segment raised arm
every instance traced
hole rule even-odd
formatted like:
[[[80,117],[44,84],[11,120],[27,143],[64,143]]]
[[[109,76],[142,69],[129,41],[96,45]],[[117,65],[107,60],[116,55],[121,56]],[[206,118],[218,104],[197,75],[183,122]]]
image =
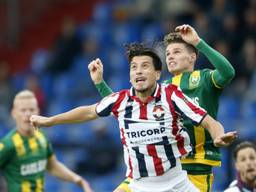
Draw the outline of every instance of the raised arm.
[[[100,59],[98,58],[95,60],[91,61],[88,67],[92,81],[93,81],[98,91],[102,97],[108,96],[109,95],[113,93],[113,92],[109,86],[106,83],[103,79],[103,65]]]
[[[228,60],[221,54],[209,46],[205,41],[200,38],[194,28],[188,25],[181,25],[176,28],[177,31],[179,31],[183,40],[190,44],[194,46],[201,52],[206,56],[211,63],[216,69],[214,71],[212,75],[212,79],[214,84],[217,88],[221,88],[228,84],[233,78],[235,75],[235,71],[234,69]]]
[[[224,133],[224,129],[222,125],[217,121],[213,119],[210,115],[206,115],[204,119],[202,120],[201,124],[204,128],[208,130],[214,142],[214,145],[217,147],[222,147],[230,145],[236,138],[237,137],[237,133],[236,131]]]
[[[55,116],[47,117],[35,115],[33,115],[30,117],[30,121],[34,128],[44,127],[55,126],[53,125],[63,124],[67,124],[84,122],[92,120],[98,118],[98,116],[96,112],[96,104],[93,105],[78,107],[67,112],[56,115]]]
[[[47,165],[47,169],[50,174],[64,181],[74,183],[82,188],[84,192],[92,192],[92,190],[90,187],[89,183],[84,179],[68,168],[63,164],[59,161],[57,159],[55,155],[52,155],[48,160]]]

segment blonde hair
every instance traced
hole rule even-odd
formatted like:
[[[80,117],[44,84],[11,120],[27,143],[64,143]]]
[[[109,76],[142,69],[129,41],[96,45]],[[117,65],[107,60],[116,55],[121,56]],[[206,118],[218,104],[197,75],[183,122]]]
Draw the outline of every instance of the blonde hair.
[[[15,95],[13,102],[13,107],[14,105],[17,100],[24,99],[35,99],[36,101],[36,97],[35,95],[32,91],[28,90],[23,90],[19,92]]]

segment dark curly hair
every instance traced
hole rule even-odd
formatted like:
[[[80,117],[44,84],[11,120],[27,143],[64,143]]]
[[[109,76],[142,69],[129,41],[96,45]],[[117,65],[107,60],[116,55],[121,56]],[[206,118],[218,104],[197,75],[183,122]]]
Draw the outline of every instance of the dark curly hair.
[[[181,43],[185,44],[187,48],[190,52],[194,52],[198,58],[198,54],[199,54],[197,49],[192,45],[188,43],[183,40],[179,33],[175,32],[172,32],[164,36],[164,44],[166,47],[170,44],[175,43]]]
[[[126,50],[126,54],[128,58],[129,64],[133,58],[133,57],[138,56],[148,56],[152,58],[153,60],[153,64],[156,71],[161,71],[162,69],[162,62],[160,58],[157,54],[153,47],[150,47],[143,43],[139,43],[135,42],[135,43],[126,44],[125,46]]]

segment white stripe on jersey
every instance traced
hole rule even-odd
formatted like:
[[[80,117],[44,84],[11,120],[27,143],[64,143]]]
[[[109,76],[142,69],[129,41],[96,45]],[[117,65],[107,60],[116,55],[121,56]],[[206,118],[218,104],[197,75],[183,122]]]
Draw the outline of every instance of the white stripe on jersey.
[[[177,93],[173,93],[171,98],[176,104],[179,109],[188,117],[193,121],[199,123],[202,119],[202,115],[198,114],[199,113],[194,113],[194,111],[190,108],[192,107],[189,107],[187,103],[189,102],[190,103],[195,106],[197,105],[188,97],[184,95],[185,99],[181,98],[180,97],[175,94]],[[204,110],[201,107],[197,106],[200,110]]]
[[[146,103],[141,102],[134,94],[131,87],[130,91],[124,90],[103,99],[96,107],[96,111],[101,117],[112,112],[113,112],[118,119],[120,130],[120,134],[124,148],[124,156],[127,167],[127,175],[137,179],[141,177],[153,176],[160,175],[176,165],[176,159],[189,152],[191,149],[188,133],[182,129],[180,112],[181,111],[196,122],[200,122],[205,113],[202,109],[195,105],[190,103],[190,100],[184,100],[182,93],[178,91],[176,86],[170,85],[157,86],[157,87],[151,99]],[[170,98],[165,98],[168,90]],[[181,110],[176,112],[177,106]],[[176,131],[172,132],[175,127]]]

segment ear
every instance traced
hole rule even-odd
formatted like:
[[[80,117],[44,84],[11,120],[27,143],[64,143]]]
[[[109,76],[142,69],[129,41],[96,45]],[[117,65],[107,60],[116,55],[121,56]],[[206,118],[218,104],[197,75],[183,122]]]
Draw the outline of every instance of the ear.
[[[161,71],[156,71],[156,80],[158,81],[160,79],[161,75]]]
[[[190,57],[190,61],[191,63],[195,63],[196,59],[197,59],[197,57],[196,53],[192,52],[194,53],[191,53]]]
[[[11,113],[12,118],[16,119],[15,118],[16,114],[15,116],[15,112],[14,108],[12,108]]]

